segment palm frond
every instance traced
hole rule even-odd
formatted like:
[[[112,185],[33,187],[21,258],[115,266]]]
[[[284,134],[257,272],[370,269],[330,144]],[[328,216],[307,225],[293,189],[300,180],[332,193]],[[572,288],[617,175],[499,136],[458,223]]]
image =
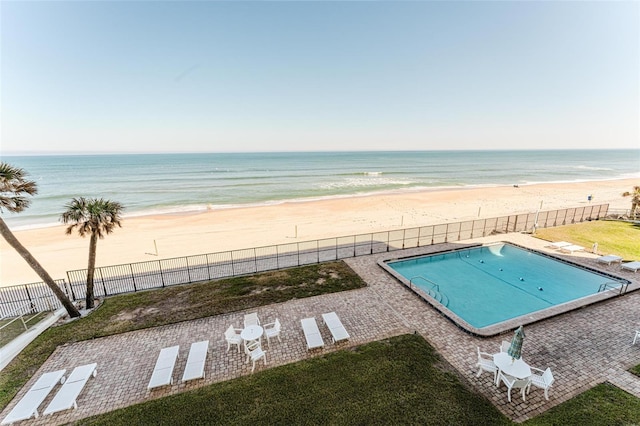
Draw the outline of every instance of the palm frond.
[[[26,198],[25,195],[35,195],[37,192],[37,185],[34,181],[26,180],[27,172],[20,168],[12,166],[5,162],[0,162],[0,211],[5,210],[12,212],[20,212],[27,208],[30,204],[30,199]]]

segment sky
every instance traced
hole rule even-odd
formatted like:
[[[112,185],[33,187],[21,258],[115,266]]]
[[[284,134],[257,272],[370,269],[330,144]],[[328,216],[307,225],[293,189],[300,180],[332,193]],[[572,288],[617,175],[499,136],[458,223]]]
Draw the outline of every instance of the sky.
[[[572,1],[336,2],[291,1],[287,2],[51,1],[0,1],[0,153],[194,152],[487,149],[640,148],[640,1],[589,2]]]

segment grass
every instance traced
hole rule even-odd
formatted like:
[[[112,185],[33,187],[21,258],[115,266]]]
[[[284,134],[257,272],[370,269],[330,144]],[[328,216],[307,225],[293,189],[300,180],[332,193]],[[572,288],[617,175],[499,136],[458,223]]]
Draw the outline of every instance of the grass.
[[[569,426],[574,425],[578,426],[593,425],[635,425],[640,424],[640,399],[608,383],[602,383],[564,403],[557,406],[534,418],[523,423],[524,426],[554,426],[558,425]]]
[[[111,297],[106,299],[91,315],[60,326],[52,327],[39,336],[16,357],[0,374],[0,407],[5,407],[13,397],[59,345],[141,329],[221,314],[306,297],[365,287],[366,283],[343,262],[332,262],[221,280],[173,287]]]
[[[614,254],[619,256],[626,260],[640,260],[640,245],[636,242],[640,240],[640,226],[634,224],[630,222],[600,220],[536,230],[535,237],[550,241],[567,241],[584,247],[590,249],[596,241],[598,244],[598,253],[607,254]]]
[[[197,425],[286,424],[311,424],[378,425],[401,424],[442,425],[474,425],[478,424],[507,425],[513,424],[484,398],[464,386],[456,373],[420,335],[405,335],[267,370],[253,375],[215,384],[192,391],[146,402],[80,421],[81,425],[132,425],[181,424]]]

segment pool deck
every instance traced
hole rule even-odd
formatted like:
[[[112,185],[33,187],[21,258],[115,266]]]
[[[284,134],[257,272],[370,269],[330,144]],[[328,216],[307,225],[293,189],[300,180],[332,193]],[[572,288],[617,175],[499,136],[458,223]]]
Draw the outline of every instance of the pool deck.
[[[515,391],[512,404],[507,402],[506,387],[496,388],[489,372],[476,379],[476,346],[489,353],[499,352],[500,341],[511,339],[511,332],[487,338],[474,336],[462,330],[380,268],[376,263],[390,254],[385,253],[344,260],[369,284],[366,288],[286,302],[253,309],[264,324],[279,318],[283,325],[281,342],[273,338],[270,347],[264,341],[268,364],[256,363],[256,374],[262,370],[405,333],[418,332],[458,371],[463,381],[486,397],[503,413],[517,422],[533,417],[606,380],[640,398],[640,379],[625,370],[640,363],[640,344],[632,345],[635,330],[640,324],[640,292],[636,291],[526,326],[526,337],[523,347],[523,359],[531,365],[543,369],[550,366],[556,379],[546,402],[542,390],[533,387],[525,403]],[[251,374],[251,363],[245,363],[245,356],[233,346],[229,352],[222,333],[231,323],[240,328],[245,311],[233,313],[59,346],[0,415],[2,420],[39,376],[46,372],[66,368],[68,373],[77,366],[97,361],[97,377],[91,378],[77,400],[78,408],[17,423],[35,425],[63,424],[144,401]],[[403,250],[402,255],[422,254],[479,242],[509,241],[532,248],[628,279],[632,282],[630,290],[640,288],[640,274],[622,270],[618,264],[607,265],[597,264],[595,255],[586,252],[563,254],[543,246],[549,243],[521,234],[508,234],[461,242]],[[159,349],[180,344],[180,354],[175,368],[173,385],[148,391],[147,386]],[[205,379],[181,382],[190,343],[202,340],[210,340]],[[308,352],[299,319],[315,316],[325,343],[325,347]],[[333,311],[338,314],[352,338],[334,345],[327,328],[322,323],[321,313]],[[59,387],[39,406],[42,413]]]

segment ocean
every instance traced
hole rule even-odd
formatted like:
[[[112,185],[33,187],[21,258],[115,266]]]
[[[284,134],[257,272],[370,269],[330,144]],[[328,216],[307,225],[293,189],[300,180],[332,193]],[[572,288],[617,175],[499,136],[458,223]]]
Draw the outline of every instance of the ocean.
[[[547,182],[576,182],[640,177],[640,150],[569,150],[525,151],[512,151],[333,152],[152,154],[13,156],[2,156],[2,161],[26,170],[38,186],[38,194],[32,198],[31,206],[19,215],[3,212],[2,216],[12,230],[16,230],[60,224],[59,217],[67,203],[74,197],[100,197],[120,202],[124,207],[124,217],[199,211],[244,206],[251,206],[382,193],[487,186],[520,185]]]

